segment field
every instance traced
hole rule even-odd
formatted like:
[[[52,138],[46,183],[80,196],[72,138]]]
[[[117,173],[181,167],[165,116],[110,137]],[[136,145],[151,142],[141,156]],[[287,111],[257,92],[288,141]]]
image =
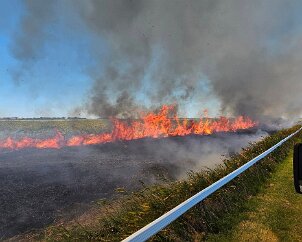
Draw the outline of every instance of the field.
[[[213,170],[204,170],[197,172],[190,172],[188,177],[183,173],[210,165],[202,162],[196,163],[190,155],[194,153],[196,157],[203,156],[204,161],[215,160],[212,156],[204,155],[210,150],[217,152],[222,146],[215,150],[216,143],[229,144],[236,141],[242,144],[245,136],[251,137],[251,133],[245,134],[218,134],[211,136],[203,136],[176,137],[169,139],[146,139],[93,146],[65,148],[57,150],[42,150],[26,149],[0,155],[1,161],[2,183],[7,185],[2,188],[2,215],[3,231],[7,232],[7,228],[19,221],[19,225],[2,237],[8,238],[26,231],[26,234],[12,239],[61,241],[66,240],[88,241],[86,240],[118,241],[135,231],[226,174],[267,149],[299,127],[292,128],[275,133],[256,143],[252,143],[238,154],[238,150],[231,150],[231,146],[226,149],[231,156]],[[288,155],[293,145],[299,139],[295,138],[289,141],[275,152],[189,212],[158,234],[154,240],[204,240],[233,229],[239,221],[231,218],[237,218],[247,207],[247,201],[257,195],[278,166]],[[28,226],[31,222],[36,221],[40,218],[39,223]],[[28,229],[40,229],[34,232],[28,233]],[[180,151],[177,155],[176,150]]]
[[[225,160],[223,165],[218,166],[212,170],[191,173],[188,178],[179,181],[148,187],[139,192],[129,193],[117,202],[109,202],[99,201],[99,207],[70,222],[56,224],[38,233],[28,234],[20,238],[35,240],[66,241],[74,240],[81,241],[119,241],[153,220],[212,183],[266,150],[299,128],[294,127],[290,129],[280,131],[246,148],[239,154],[235,154]],[[238,223],[241,214],[247,210],[247,201],[256,197],[269,180],[276,170],[289,154],[295,142],[301,141],[301,134],[286,143],[256,165],[188,212],[153,238],[154,241],[200,241],[214,238],[218,235],[226,234],[234,229]],[[125,193],[125,189],[120,189],[120,193]],[[228,237],[221,237],[223,242]],[[287,191],[294,192],[293,188]]]
[[[46,226],[63,220],[67,221],[85,214],[92,208],[99,207],[100,199],[105,199],[106,201],[119,200],[127,193],[138,191],[155,184],[165,184],[175,180],[184,179],[191,170],[199,170],[206,167],[211,167],[222,161],[221,155],[228,156],[238,151],[250,142],[260,140],[266,133],[254,131],[235,133],[222,133],[209,136],[198,136],[176,137],[157,139],[144,139],[87,146],[73,147],[66,147],[59,149],[39,149],[29,148],[12,151],[0,152],[0,215],[0,239],[8,238],[35,229],[42,229]],[[52,135],[57,130],[67,137],[76,134],[99,133],[111,129],[107,120],[60,120],[46,121],[0,121],[2,137],[11,136],[16,138],[26,136],[43,138]]]
[[[9,136],[16,138],[24,136],[35,137],[47,137],[52,135],[56,130],[67,136],[81,134],[94,134],[106,131],[111,128],[110,123],[107,119],[87,119],[83,120],[34,120],[36,121],[28,120],[0,120],[0,139]]]

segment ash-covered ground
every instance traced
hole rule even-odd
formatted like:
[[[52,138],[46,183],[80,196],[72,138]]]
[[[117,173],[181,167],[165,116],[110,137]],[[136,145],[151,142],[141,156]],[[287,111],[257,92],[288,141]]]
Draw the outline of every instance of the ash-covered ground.
[[[147,185],[157,182],[161,182],[165,179],[182,179],[189,170],[199,170],[205,167],[211,167],[222,161],[223,157],[238,151],[249,143],[261,139],[267,133],[253,130],[239,133],[224,133],[207,136],[193,136],[156,139],[145,139],[91,146],[79,147],[68,147],[60,149],[27,149],[15,151],[0,151],[0,239],[8,238],[32,229],[41,228],[53,222],[63,215],[81,213],[95,200],[103,198],[109,199],[118,196],[114,189],[122,187],[129,191],[140,189],[143,183]]]

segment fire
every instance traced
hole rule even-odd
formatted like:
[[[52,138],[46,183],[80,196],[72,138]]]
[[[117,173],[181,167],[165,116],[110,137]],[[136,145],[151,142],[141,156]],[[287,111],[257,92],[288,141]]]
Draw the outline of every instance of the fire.
[[[111,119],[113,126],[112,131],[107,133],[94,134],[73,136],[73,137],[66,139],[61,133],[57,131],[54,137],[46,139],[38,139],[26,137],[18,140],[16,140],[10,137],[0,141],[0,148],[12,150],[26,148],[37,148],[41,149],[46,148],[60,148],[66,146],[75,146],[99,144],[121,140],[130,140],[148,137],[154,138],[180,136],[184,136],[192,134],[199,135],[207,135],[219,132],[234,132],[239,130],[252,128],[258,124],[247,117],[240,116],[234,119],[229,119],[225,117],[221,117],[217,119],[201,118],[197,120],[186,119],[182,119],[177,116],[175,106],[169,105],[165,105],[157,112],[151,112],[144,115],[139,119],[131,121],[120,120],[115,118]],[[204,114],[207,115],[207,110]]]
[[[63,135],[59,132],[57,132],[57,133],[54,137],[47,139],[35,139],[27,137],[23,138],[19,140],[15,140],[10,137],[4,140],[0,141],[0,148],[11,149],[16,149],[29,148],[31,147],[43,149],[44,148],[61,148],[64,143],[64,139]]]

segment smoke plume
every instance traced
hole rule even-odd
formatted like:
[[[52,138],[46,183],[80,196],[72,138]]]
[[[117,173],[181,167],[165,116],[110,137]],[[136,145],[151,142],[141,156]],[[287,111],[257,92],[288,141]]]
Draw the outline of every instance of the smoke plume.
[[[220,100],[222,111],[236,115],[240,114],[249,115],[262,121],[284,118],[295,118],[301,114],[302,99],[300,97],[302,88],[301,75],[302,51],[300,47],[301,37],[296,11],[300,1],[262,0],[249,1],[245,0],[191,0],[187,1],[173,0],[136,1],[132,0],[97,0],[77,1],[65,0],[60,3],[61,9],[54,8],[53,12],[49,10],[51,3],[29,0],[25,2],[28,12],[23,18],[20,31],[17,35],[12,46],[12,53],[23,62],[29,61],[33,54],[40,53],[47,36],[44,31],[46,25],[62,11],[75,13],[77,20],[82,22],[91,37],[91,44],[87,49],[95,63],[85,72],[95,81],[84,108],[88,113],[103,116],[119,115],[124,117],[131,116],[136,110],[149,103],[158,104],[169,102],[181,103],[190,100],[196,100],[205,93],[202,86],[206,83],[213,96]],[[82,31],[82,28],[74,28],[74,31]],[[102,54],[104,48],[106,48],[106,54]]]
[[[36,62],[43,53],[43,48],[49,35],[46,30],[45,26],[52,21],[54,16],[53,9],[53,3],[49,1],[48,2],[25,0],[25,7],[26,11],[22,18],[19,29],[15,32],[14,37],[14,41],[11,45],[11,51],[14,57],[20,61],[21,65],[17,68],[12,70],[11,73],[13,78],[16,83],[19,83],[22,76],[25,70],[29,68],[34,63]]]

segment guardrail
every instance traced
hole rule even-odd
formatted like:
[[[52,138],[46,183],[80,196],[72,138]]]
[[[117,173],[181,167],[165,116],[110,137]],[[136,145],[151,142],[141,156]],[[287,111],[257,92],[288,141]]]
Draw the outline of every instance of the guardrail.
[[[302,130],[302,127],[272,147],[256,157],[229,174],[214,183],[193,196],[177,206],[160,217],[144,227],[130,236],[123,240],[123,242],[141,242],[146,240],[157,233],[179,217],[184,213],[223,186],[242,173],[257,162],[265,157],[292,137],[296,134]]]

